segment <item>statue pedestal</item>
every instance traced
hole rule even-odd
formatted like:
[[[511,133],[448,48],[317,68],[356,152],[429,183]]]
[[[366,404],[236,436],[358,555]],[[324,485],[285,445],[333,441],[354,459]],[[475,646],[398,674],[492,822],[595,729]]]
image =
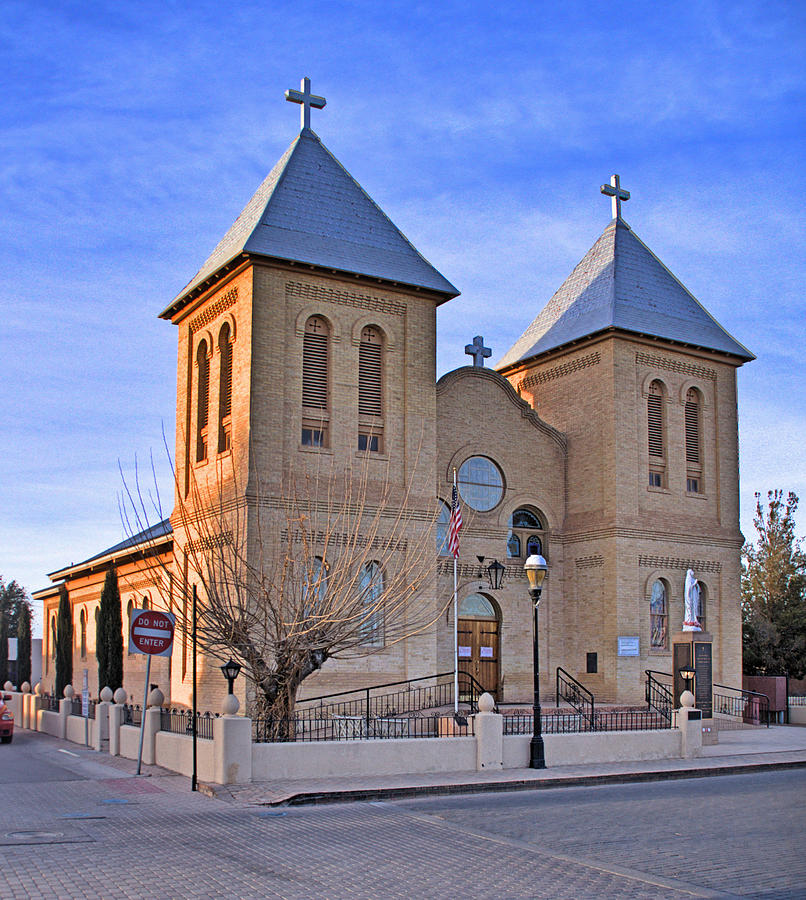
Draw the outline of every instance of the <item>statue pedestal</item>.
[[[674,707],[680,708],[680,696],[685,689],[691,690],[695,698],[695,708],[701,710],[703,720],[713,720],[712,667],[712,637],[710,633],[699,631],[684,631],[674,635],[672,643],[673,651]],[[696,672],[693,685],[689,686],[685,683],[679,673],[680,668],[692,667]],[[712,721],[707,721],[703,727],[712,727]]]

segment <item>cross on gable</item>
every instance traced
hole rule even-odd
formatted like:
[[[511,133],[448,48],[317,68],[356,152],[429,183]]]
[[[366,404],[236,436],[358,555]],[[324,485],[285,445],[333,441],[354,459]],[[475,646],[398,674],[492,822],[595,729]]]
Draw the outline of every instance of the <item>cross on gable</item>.
[[[473,365],[476,367],[484,367],[484,358],[489,358],[492,352],[490,348],[484,347],[483,336],[476,336],[471,344],[466,345],[465,350],[465,354],[473,356],[474,361]]]
[[[602,193],[611,197],[612,209],[612,217],[616,219],[622,219],[621,210],[621,202],[626,201],[630,199],[630,192],[621,188],[619,175],[615,174],[611,176],[611,181],[610,185],[602,185],[600,189]]]
[[[301,104],[301,130],[310,129],[310,111],[311,107],[319,109],[324,108],[326,104],[325,98],[311,94],[310,87],[310,79],[306,77],[301,79],[300,90],[288,89],[285,93],[285,97],[287,101]]]

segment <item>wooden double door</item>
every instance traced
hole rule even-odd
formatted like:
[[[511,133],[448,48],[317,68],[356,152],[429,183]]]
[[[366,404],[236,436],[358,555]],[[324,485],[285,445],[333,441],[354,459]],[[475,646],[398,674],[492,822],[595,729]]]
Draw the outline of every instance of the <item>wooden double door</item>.
[[[467,618],[458,618],[458,671],[468,673],[488,692],[498,700],[498,690],[500,677],[499,660],[499,622],[493,619]]]

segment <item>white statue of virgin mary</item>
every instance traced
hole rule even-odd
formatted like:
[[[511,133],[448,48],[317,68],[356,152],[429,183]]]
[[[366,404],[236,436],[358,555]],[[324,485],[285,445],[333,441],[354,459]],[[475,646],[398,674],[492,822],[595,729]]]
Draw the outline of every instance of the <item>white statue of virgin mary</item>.
[[[684,615],[683,631],[701,631],[701,627],[698,620],[700,613],[700,590],[692,569],[688,569],[685,582]]]

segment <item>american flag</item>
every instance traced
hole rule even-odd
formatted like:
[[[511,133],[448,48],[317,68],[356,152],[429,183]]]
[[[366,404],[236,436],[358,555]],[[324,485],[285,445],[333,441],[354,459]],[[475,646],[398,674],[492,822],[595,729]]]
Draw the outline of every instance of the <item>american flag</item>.
[[[462,527],[462,519],[461,510],[459,504],[456,484],[454,484],[452,491],[452,500],[448,534],[448,548],[451,554],[454,558],[458,558],[459,552],[459,533]]]

